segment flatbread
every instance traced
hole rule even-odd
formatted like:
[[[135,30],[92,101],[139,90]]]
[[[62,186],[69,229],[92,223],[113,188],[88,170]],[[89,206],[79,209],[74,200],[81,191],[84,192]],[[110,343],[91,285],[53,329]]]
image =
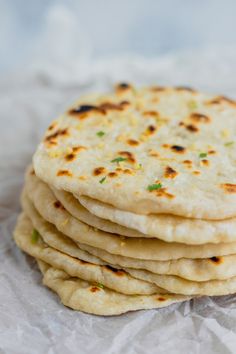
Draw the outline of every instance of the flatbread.
[[[136,230],[139,232],[146,237],[156,237],[167,242],[176,242],[190,244],[220,243],[225,242],[236,242],[236,218],[232,218],[223,220],[205,220],[185,218],[171,215],[142,215],[117,209],[112,206],[91,198],[83,196],[80,196],[78,205],[83,205],[92,214],[100,218],[108,219],[111,222],[122,225],[127,228]]]
[[[208,258],[218,256],[222,256],[236,253],[236,243],[208,244],[197,246],[188,245],[177,243],[167,243],[157,239],[131,238],[127,238],[116,235],[103,232],[95,229],[84,224],[73,217],[63,208],[55,207],[55,203],[58,202],[52,192],[48,189],[44,189],[44,184],[37,185],[37,188],[27,180],[25,187],[27,192],[23,194],[22,200],[23,208],[32,220],[33,219],[32,212],[34,206],[39,214],[46,220],[56,226],[58,230],[76,242],[82,243],[91,246],[104,250],[112,254],[144,260],[156,260],[163,261],[184,258]]]
[[[200,282],[217,279],[224,280],[236,276],[236,255],[225,256],[202,259],[191,259],[183,258],[175,260],[163,261],[156,261],[136,259],[112,254],[100,249],[83,244],[79,244],[80,248],[87,251],[94,256],[98,257],[104,261],[122,268],[130,268],[146,270],[153,273],[164,275],[174,275],[188,280]]]
[[[59,200],[69,213],[79,220],[83,222],[100,230],[125,236],[132,237],[151,237],[142,233],[132,229],[122,226],[110,221],[103,218],[98,217],[91,213],[84,207],[80,204],[78,200],[70,193],[51,187],[51,189],[58,200]]]
[[[81,195],[78,201],[72,194],[52,187],[52,190],[56,197],[69,212],[73,216],[89,225],[104,231],[130,237],[141,237],[158,238],[168,242],[177,242],[189,244],[217,243],[228,242],[232,242],[236,241],[236,218],[232,218],[223,220],[205,220],[185,218],[171,215],[142,215],[117,209],[112,206]]]
[[[125,272],[105,265],[98,265],[80,260],[67,255],[50,247],[39,237],[36,242],[32,242],[32,236],[33,226],[29,218],[25,214],[21,214],[18,220],[14,234],[15,241],[19,248],[31,256],[41,260],[54,267],[65,271],[68,275],[82,279],[93,283],[97,283],[124,294],[154,294],[160,292],[160,288],[153,284],[134,278]]]
[[[66,273],[64,271],[53,268],[40,261],[38,261],[40,269],[43,274],[43,284],[45,285],[58,294],[63,304],[70,308],[92,314],[105,316],[118,315],[130,311],[145,309],[150,309],[166,307],[174,303],[185,301],[190,299],[190,297],[172,294],[161,295],[157,294],[153,295],[124,295],[106,288],[102,289],[80,279],[71,277]]]
[[[171,275],[175,275],[193,281],[205,281],[215,279],[225,279],[236,276],[236,269],[235,265],[236,261],[236,255],[231,255],[223,257],[215,257],[207,259],[190,259],[182,258],[178,260],[164,261],[152,261],[120,256],[109,253],[101,249],[90,246],[80,243],[76,243],[58,231],[54,226],[43,219],[33,207],[30,214],[34,228],[38,230],[45,243],[46,243],[51,247],[71,256],[85,261],[100,265],[108,265],[113,266],[116,268],[130,268],[147,270],[153,273]]]
[[[225,280],[214,280],[203,282],[195,282],[184,279],[179,277],[168,275],[158,275],[144,270],[126,269],[125,270],[138,279],[145,279],[145,281],[149,281],[174,293],[189,295],[202,295],[214,296],[227,295],[236,293],[236,276]]]
[[[207,219],[223,219],[236,216],[236,168],[235,161],[236,145],[232,143],[236,128],[236,102],[224,97],[208,95],[184,88],[166,88],[152,87],[144,89],[138,89],[126,84],[117,86],[115,94],[102,95],[99,99],[80,100],[49,127],[33,158],[33,163],[37,176],[49,184],[77,195],[85,195],[112,205],[119,209],[126,210],[141,214],[160,213]]]

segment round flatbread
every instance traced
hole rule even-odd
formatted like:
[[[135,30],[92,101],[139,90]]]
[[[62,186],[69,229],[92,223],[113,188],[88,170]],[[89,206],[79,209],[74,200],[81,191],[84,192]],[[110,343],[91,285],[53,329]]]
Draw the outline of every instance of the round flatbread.
[[[162,261],[156,261],[136,259],[128,257],[124,257],[117,255],[111,254],[101,249],[83,244],[79,244],[80,248],[87,251],[94,256],[98,257],[104,261],[122,268],[129,268],[147,270],[147,271],[161,275],[174,275],[191,281],[202,282],[212,280],[223,280],[236,276],[236,255],[223,256],[219,257],[214,257],[203,259],[193,259],[181,258],[176,260]]]
[[[225,280],[214,280],[203,282],[195,282],[184,279],[176,276],[168,275],[159,275],[143,270],[127,269],[125,270],[138,279],[144,279],[159,286],[164,288],[173,293],[183,294],[188,295],[200,295],[216,296],[234,294],[236,291],[236,276]]]
[[[51,186],[51,189],[56,197],[62,204],[70,213],[72,215],[79,220],[83,222],[100,230],[124,236],[133,237],[150,237],[147,235],[145,235],[138,231],[115,223],[103,218],[98,217],[87,210],[84,206],[80,204],[78,199],[75,198],[72,194],[62,190],[59,190]]]
[[[173,214],[188,217],[210,219],[222,219],[236,216],[236,168],[235,161],[236,145],[234,141],[236,129],[236,103],[228,98],[208,95],[185,88],[166,88],[154,87],[138,89],[126,84],[117,85],[115,94],[101,95],[99,98],[80,100],[56,121],[51,124],[46,133],[34,156],[33,162],[36,173],[41,179],[59,189],[63,189],[78,196],[85,195],[112,205],[119,209],[126,210],[141,214],[160,213]]]
[[[38,179],[30,178],[26,182],[22,200],[23,208],[32,220],[32,210],[35,208],[44,219],[56,226],[58,230],[76,242],[86,244],[106,251],[113,254],[139,259],[167,261],[166,260],[185,258],[206,258],[227,255],[236,253],[236,243],[208,244],[200,245],[189,245],[177,243],[168,243],[157,239],[131,238],[120,237],[119,235],[111,234],[95,229],[81,222],[70,214],[66,210],[62,205],[58,205],[58,201],[48,187]]]
[[[174,303],[185,301],[190,299],[190,297],[172,294],[161,295],[157,294],[153,295],[142,295],[144,296],[136,295],[124,295],[106,288],[102,289],[78,278],[73,278],[63,271],[54,268],[41,261],[38,261],[40,269],[43,274],[43,284],[45,285],[58,294],[63,304],[75,310],[83,311],[87,313],[105,316],[118,315],[130,311],[145,309],[162,308],[170,305]]]
[[[100,218],[107,219],[115,225],[119,224],[128,229],[126,230],[135,229],[139,234],[134,237],[155,237],[167,242],[177,242],[196,245],[199,244],[211,243],[234,242],[236,241],[236,218],[232,218],[223,220],[206,220],[186,218],[172,215],[161,214],[159,215],[142,215],[117,209],[110,205],[85,196],[80,196],[79,199],[80,203],[75,203],[75,198],[71,197],[73,205],[83,205],[92,214]]]
[[[23,213],[19,218],[14,234],[14,238],[18,247],[31,256],[41,260],[54,267],[63,270],[72,277],[76,277],[90,282],[95,283],[125,294],[154,294],[160,292],[160,288],[153,284],[134,278],[124,271],[104,265],[99,265],[77,259],[76,259],[49,246],[44,242],[40,235],[36,238],[38,239],[32,238],[33,226],[29,218]]]
[[[225,279],[236,276],[236,269],[235,265],[236,261],[236,255],[223,256],[204,259],[192,259],[182,258],[177,260],[161,261],[157,261],[137,259],[113,254],[101,249],[84,244],[72,241],[71,239],[60,232],[51,224],[44,220],[38,213],[35,208],[31,208],[30,213],[30,219],[34,227],[40,234],[46,244],[55,249],[72,257],[88,262],[100,265],[109,265],[119,269],[126,268],[143,269],[158,274],[175,275],[193,281],[204,281],[216,279]]]

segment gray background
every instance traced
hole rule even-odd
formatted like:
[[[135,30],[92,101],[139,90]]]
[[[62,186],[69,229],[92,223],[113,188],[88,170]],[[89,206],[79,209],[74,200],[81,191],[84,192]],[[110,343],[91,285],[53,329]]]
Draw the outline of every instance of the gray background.
[[[131,53],[149,57],[178,51],[215,47],[234,47],[236,42],[236,0],[109,0],[0,0],[0,49],[2,54],[0,58],[0,72],[8,72],[39,61],[68,61],[71,57],[98,58],[122,55]]]

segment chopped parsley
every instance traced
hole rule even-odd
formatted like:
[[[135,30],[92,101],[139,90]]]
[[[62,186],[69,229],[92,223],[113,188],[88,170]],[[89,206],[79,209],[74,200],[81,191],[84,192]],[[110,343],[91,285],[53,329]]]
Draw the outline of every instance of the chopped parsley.
[[[206,158],[207,157],[207,153],[200,153],[199,156],[199,158]]]
[[[142,169],[142,164],[140,163],[135,166],[135,167],[137,170]]]
[[[101,184],[105,183],[106,179],[106,176],[104,177],[100,180],[99,181],[100,185]]]
[[[31,240],[31,242],[34,244],[36,244],[38,241],[40,235],[38,231],[35,229],[32,231]]]
[[[105,132],[104,131],[100,131],[95,134],[99,137],[103,137],[105,134]]]
[[[118,163],[124,161],[128,160],[127,159],[127,158],[122,157],[118,157],[110,161],[113,163]]]
[[[162,184],[160,183],[156,184],[152,184],[147,187],[147,190],[150,191],[157,190],[161,188],[162,188]]]
[[[232,142],[228,142],[224,144],[226,147],[232,146],[234,143],[234,141],[230,141]]]
[[[188,102],[188,106],[190,110],[191,108],[192,110],[197,108],[198,106],[197,107],[197,102],[193,100],[192,100]]]
[[[102,289],[104,289],[104,285],[102,283],[98,283],[97,286],[98,287]]]

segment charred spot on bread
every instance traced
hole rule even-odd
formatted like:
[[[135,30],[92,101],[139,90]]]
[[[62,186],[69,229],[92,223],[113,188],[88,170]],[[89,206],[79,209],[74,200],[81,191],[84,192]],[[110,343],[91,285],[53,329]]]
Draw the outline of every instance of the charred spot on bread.
[[[157,300],[162,302],[167,300],[167,299],[161,296],[160,295],[157,299]]]
[[[172,145],[171,148],[172,151],[176,153],[182,154],[186,152],[186,148],[182,146],[178,145]]]
[[[95,286],[94,286],[90,288],[90,291],[93,293],[100,291],[100,288],[99,288]]]
[[[140,144],[139,141],[138,141],[134,139],[128,139],[127,141],[127,145],[128,144],[131,146],[138,146]]]
[[[218,96],[206,102],[207,105],[218,105],[223,103],[227,103],[233,106],[235,106],[236,105],[236,101],[232,99],[225,96]]]
[[[70,109],[68,113],[72,115],[79,115],[85,113],[90,112],[97,109],[97,107],[93,105],[85,104],[83,104],[79,106],[74,108]]]
[[[195,93],[198,92],[194,89],[190,87],[186,86],[176,86],[174,89],[177,91],[186,91],[191,93]]]
[[[214,256],[210,258],[211,261],[216,264],[219,264],[223,262],[223,258],[218,256],[216,256],[218,257]]]
[[[93,175],[96,176],[98,176],[102,174],[106,173],[106,168],[104,167],[96,167],[93,171]]]
[[[207,123],[211,122],[211,118],[204,114],[200,113],[192,113],[189,117],[189,119],[193,122],[197,124],[200,123]]]
[[[225,184],[221,184],[220,187],[223,188],[226,193],[232,194],[236,193],[236,184],[228,183],[223,183]]]
[[[186,127],[185,128],[190,132],[195,133],[199,131],[199,129],[196,125],[192,124],[188,124],[184,126]]]
[[[56,209],[58,209],[65,210],[64,206],[62,204],[59,200],[56,200],[53,204]]]
[[[118,276],[124,276],[125,272],[119,269],[117,269],[108,265],[105,265],[107,266],[103,266],[110,271]]]
[[[76,157],[77,156],[73,153],[70,153],[65,156],[65,160],[69,162],[73,161]]]
[[[136,161],[134,154],[129,151],[120,151],[117,153],[121,156],[126,158],[126,160],[130,163],[135,163]]]
[[[56,143],[56,139],[59,137],[64,137],[69,135],[69,131],[68,128],[63,128],[65,129],[60,129],[53,133],[45,137],[45,142],[50,142],[55,141]]]
[[[113,178],[118,176],[117,172],[109,172],[108,175],[108,177]]]
[[[60,170],[57,172],[57,176],[63,176],[72,177],[72,173],[68,170]]]
[[[164,174],[164,177],[167,178],[174,179],[178,174],[179,173],[172,168],[173,167],[167,166],[166,166]]]

